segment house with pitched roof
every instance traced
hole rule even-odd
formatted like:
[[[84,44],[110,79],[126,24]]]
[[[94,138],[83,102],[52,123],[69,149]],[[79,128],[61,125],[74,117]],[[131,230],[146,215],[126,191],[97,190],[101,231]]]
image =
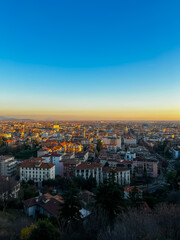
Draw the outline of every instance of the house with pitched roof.
[[[60,204],[63,203],[63,199],[59,195],[53,196],[51,194],[47,193],[45,194],[40,196],[25,200],[24,203],[24,211],[27,215],[32,217],[35,218],[40,214],[46,215],[48,217],[54,216],[58,216],[59,214],[60,208]]]

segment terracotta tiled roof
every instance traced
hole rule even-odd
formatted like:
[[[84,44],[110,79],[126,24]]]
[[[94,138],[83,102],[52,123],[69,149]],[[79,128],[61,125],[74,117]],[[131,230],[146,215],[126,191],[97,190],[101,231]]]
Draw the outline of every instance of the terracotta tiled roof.
[[[24,203],[24,205],[28,208],[34,206],[39,206],[41,207],[52,215],[55,216],[59,214],[60,207],[60,203],[63,203],[63,201],[62,197],[58,196],[59,195],[53,196],[52,195],[48,193],[41,196],[25,200]]]
[[[50,153],[49,153],[42,156],[42,158],[45,157],[58,157],[62,156],[62,154],[58,154],[54,152]]]
[[[102,167],[101,163],[94,162],[92,163],[88,162],[84,162],[82,163],[76,167],[77,170],[90,169],[98,168]]]
[[[31,160],[26,160],[20,163],[19,166],[19,167],[26,168],[51,168],[55,165],[51,163],[46,163],[42,161],[44,160],[33,160],[29,159]]]
[[[130,192],[136,187],[134,186],[128,186],[130,187],[125,187],[124,190],[125,191],[129,193]],[[141,189],[137,188],[138,193],[139,192],[143,192]]]
[[[67,159],[62,161],[60,161],[64,163],[64,167],[66,165],[71,165],[78,164],[81,162],[79,160],[74,158],[75,159]]]

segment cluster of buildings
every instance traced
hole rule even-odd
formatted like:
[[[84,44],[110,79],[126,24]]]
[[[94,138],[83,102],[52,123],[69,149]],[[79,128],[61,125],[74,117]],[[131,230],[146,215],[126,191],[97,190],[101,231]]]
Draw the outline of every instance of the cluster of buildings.
[[[128,188],[131,184],[131,176],[140,178],[145,176],[155,180],[158,176],[158,172],[159,162],[156,155],[151,150],[154,145],[162,143],[168,140],[170,144],[169,152],[170,151],[174,159],[180,158],[180,124],[172,122],[149,122],[145,123],[141,122],[107,122],[103,121],[89,122],[67,122],[63,121],[59,122],[41,121],[0,121],[0,132],[1,144],[0,148],[10,148],[14,149],[25,145],[30,148],[34,147],[34,140],[36,143],[37,153],[37,157],[31,157],[25,160],[20,159],[16,159],[12,156],[4,155],[0,155],[0,176],[5,178],[7,182],[12,177],[19,176],[20,182],[32,180],[37,184],[49,179],[55,179],[56,175],[65,178],[70,178],[80,176],[86,179],[91,177],[95,178],[98,185],[113,174],[116,182]]]
[[[50,179],[54,179],[58,176],[65,178],[81,177],[85,179],[95,178],[97,185],[112,177],[113,176],[116,182],[124,186],[124,197],[129,198],[131,192],[135,190],[138,198],[142,198],[142,189],[134,187],[131,182],[131,178],[144,178],[157,179],[158,175],[159,161],[156,155],[151,150],[156,144],[162,144],[166,141],[170,142],[169,151],[173,159],[180,159],[180,125],[178,124],[164,122],[160,123],[154,122],[141,123],[127,122],[107,122],[103,121],[89,122],[54,122],[22,121],[10,122],[2,121],[0,124],[0,148],[7,148],[8,150],[15,149],[20,149],[24,146],[30,148],[37,148],[37,156],[25,160],[21,159],[16,159],[11,155],[6,155],[0,154],[0,199],[5,200],[9,198],[17,198],[20,190],[20,183],[32,180],[40,187],[42,182]],[[60,206],[63,200],[59,195],[53,195],[46,193],[24,201],[24,209],[26,214],[35,218],[39,214],[47,215],[49,217],[58,215]],[[83,192],[85,204],[91,198],[93,193],[87,191]],[[87,216],[89,213],[86,209],[81,209],[83,216]],[[19,177],[19,181],[15,180]]]

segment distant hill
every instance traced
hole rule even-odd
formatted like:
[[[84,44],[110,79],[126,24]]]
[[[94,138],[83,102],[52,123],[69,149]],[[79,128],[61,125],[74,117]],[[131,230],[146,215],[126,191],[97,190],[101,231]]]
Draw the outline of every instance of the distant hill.
[[[23,119],[11,118],[4,116],[0,116],[0,121],[31,121],[34,119]]]

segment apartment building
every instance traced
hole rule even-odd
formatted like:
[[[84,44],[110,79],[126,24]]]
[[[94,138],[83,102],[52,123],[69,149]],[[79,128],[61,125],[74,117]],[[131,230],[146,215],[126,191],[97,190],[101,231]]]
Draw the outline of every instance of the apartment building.
[[[82,161],[87,161],[89,156],[89,152],[87,151],[82,152],[84,151],[82,151],[77,153],[76,153],[75,157]]]
[[[119,149],[121,149],[121,136],[115,137],[111,137],[107,136],[109,137],[103,137],[102,140],[104,145],[111,145],[111,144],[116,146],[116,150]]]
[[[46,154],[41,157],[45,160],[45,162],[49,163],[53,163],[55,166],[55,174],[56,176],[60,175],[60,162],[62,158],[63,154],[58,154],[53,152],[53,153]]]
[[[15,174],[16,172],[16,161],[13,156],[2,156],[4,155],[0,156],[0,176],[11,176]]]
[[[130,183],[130,171],[128,168],[114,167],[102,167],[102,164],[97,162],[89,163],[85,162],[87,163],[82,163],[77,166],[75,172],[75,176],[81,176],[86,179],[87,179],[90,177],[92,177],[96,179],[97,184],[104,181],[104,180],[109,178],[112,172],[113,171],[115,175],[115,181],[120,184],[123,185],[129,185]]]
[[[134,159],[133,162],[134,174],[135,172],[136,176],[142,177],[144,175],[145,171],[148,177],[157,178],[158,174],[158,160],[154,159],[149,159],[141,157],[138,157]]]
[[[83,162],[77,166],[75,170],[75,176],[81,176],[86,179],[89,179],[87,178],[92,177],[96,179],[97,184],[99,184],[102,180],[102,167],[101,163],[91,162],[93,163],[87,162]]]
[[[131,136],[125,136],[124,139],[124,144],[127,145],[136,145],[137,143],[137,141],[135,137]]]
[[[66,159],[61,161],[60,164],[61,164],[60,167],[60,175],[61,177],[70,178],[74,177],[75,175],[76,165],[77,167],[80,163],[80,160],[79,160],[75,158],[69,158],[71,159]]]
[[[112,174],[113,171],[114,174],[115,182],[116,182],[121,185],[130,185],[130,170],[128,168],[114,167],[104,167],[103,166],[102,171],[103,180],[108,179],[109,179]]]
[[[20,181],[23,181],[28,182],[26,181],[32,180],[37,183],[44,181],[42,180],[55,179],[55,165],[51,163],[47,163],[42,160],[36,159],[31,160],[30,158],[30,160],[26,160],[19,164],[20,172]]]

